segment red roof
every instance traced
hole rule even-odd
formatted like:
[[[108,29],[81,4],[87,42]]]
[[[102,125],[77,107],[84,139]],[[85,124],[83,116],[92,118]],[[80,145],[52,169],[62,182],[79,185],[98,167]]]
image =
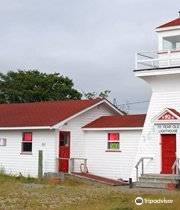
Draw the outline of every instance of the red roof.
[[[0,127],[14,127],[39,126],[51,126],[56,124],[76,114],[85,109],[94,105],[102,100],[102,99],[98,98],[97,99],[91,100],[74,100],[60,101],[38,102],[33,103],[5,104],[0,104]]]
[[[157,28],[171,27],[175,26],[179,26],[180,24],[180,18],[176,18],[178,19],[175,19],[158,27]]]
[[[121,115],[109,116],[105,116],[101,117],[94,121],[90,123],[83,127],[84,128],[113,128],[130,127],[143,127],[146,115],[144,114],[139,114],[135,115],[127,115],[119,116]]]

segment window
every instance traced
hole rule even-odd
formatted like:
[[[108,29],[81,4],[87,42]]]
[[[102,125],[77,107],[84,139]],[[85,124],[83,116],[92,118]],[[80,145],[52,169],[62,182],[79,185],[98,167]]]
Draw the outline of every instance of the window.
[[[27,153],[25,152],[30,153],[32,152],[32,133],[30,132],[25,132],[23,133],[22,146],[22,152],[25,153],[23,152]]]
[[[163,37],[163,50],[176,50],[180,49],[180,36],[172,36],[168,37]]]
[[[108,150],[119,150],[119,133],[108,133]]]
[[[66,132],[62,131],[60,133],[60,146],[69,146],[70,140],[70,132]]]

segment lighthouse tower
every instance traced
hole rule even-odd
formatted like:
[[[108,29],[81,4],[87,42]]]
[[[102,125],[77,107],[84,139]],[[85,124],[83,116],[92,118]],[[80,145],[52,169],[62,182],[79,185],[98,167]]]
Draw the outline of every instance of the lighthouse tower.
[[[145,122],[135,163],[134,168],[132,173],[132,177],[136,177],[137,179],[144,174],[153,174],[159,176],[165,175],[174,176],[179,174],[180,142],[180,17],[173,20],[160,26],[155,29],[158,37],[158,50],[151,52],[139,52],[136,56],[135,76],[145,81],[151,86],[152,94]]]

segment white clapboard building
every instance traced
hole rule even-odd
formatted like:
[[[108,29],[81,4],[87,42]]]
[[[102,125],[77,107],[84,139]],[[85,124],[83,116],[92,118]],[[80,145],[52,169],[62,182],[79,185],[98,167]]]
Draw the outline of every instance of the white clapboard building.
[[[42,154],[42,162],[41,167],[43,173],[51,172],[79,173],[83,172],[113,179],[120,179],[127,180],[132,177],[133,181],[139,180],[139,185],[143,185],[146,179],[150,179],[149,184],[151,185],[155,178],[169,178],[179,179],[180,139],[180,17],[156,28],[158,39],[158,49],[153,52],[143,52],[137,53],[136,58],[135,76],[147,82],[152,87],[152,95],[147,114],[129,115],[118,109],[108,101],[104,99],[80,100],[73,100],[49,102],[26,103],[20,104],[0,104],[0,169],[10,174],[22,174],[26,176],[38,176],[40,154]]]
[[[75,160],[84,161],[86,156],[85,152],[86,150],[85,145],[84,132],[82,129],[83,126],[100,117],[106,115],[120,115],[124,114],[106,100],[100,99],[93,100],[76,100],[47,102],[27,103],[17,104],[0,104],[0,168],[7,173],[12,174],[20,174],[27,176],[38,176],[38,159],[39,151],[43,151],[43,173],[48,172],[56,172],[60,171],[65,172],[70,172],[70,162],[75,162]],[[80,162],[74,164],[74,171],[76,166]]]

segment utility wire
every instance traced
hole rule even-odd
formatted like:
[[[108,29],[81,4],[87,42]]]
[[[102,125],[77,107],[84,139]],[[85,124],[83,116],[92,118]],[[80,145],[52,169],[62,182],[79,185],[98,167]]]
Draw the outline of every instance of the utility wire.
[[[145,103],[149,103],[151,101],[147,100],[149,101],[142,101],[130,102],[125,103],[129,105],[138,104]]]
[[[139,101],[130,102],[126,101],[128,102],[122,104],[118,104],[116,98],[113,100],[113,104],[120,109],[128,113],[130,109],[130,105],[131,106],[138,104],[149,103],[150,101],[149,100]]]

